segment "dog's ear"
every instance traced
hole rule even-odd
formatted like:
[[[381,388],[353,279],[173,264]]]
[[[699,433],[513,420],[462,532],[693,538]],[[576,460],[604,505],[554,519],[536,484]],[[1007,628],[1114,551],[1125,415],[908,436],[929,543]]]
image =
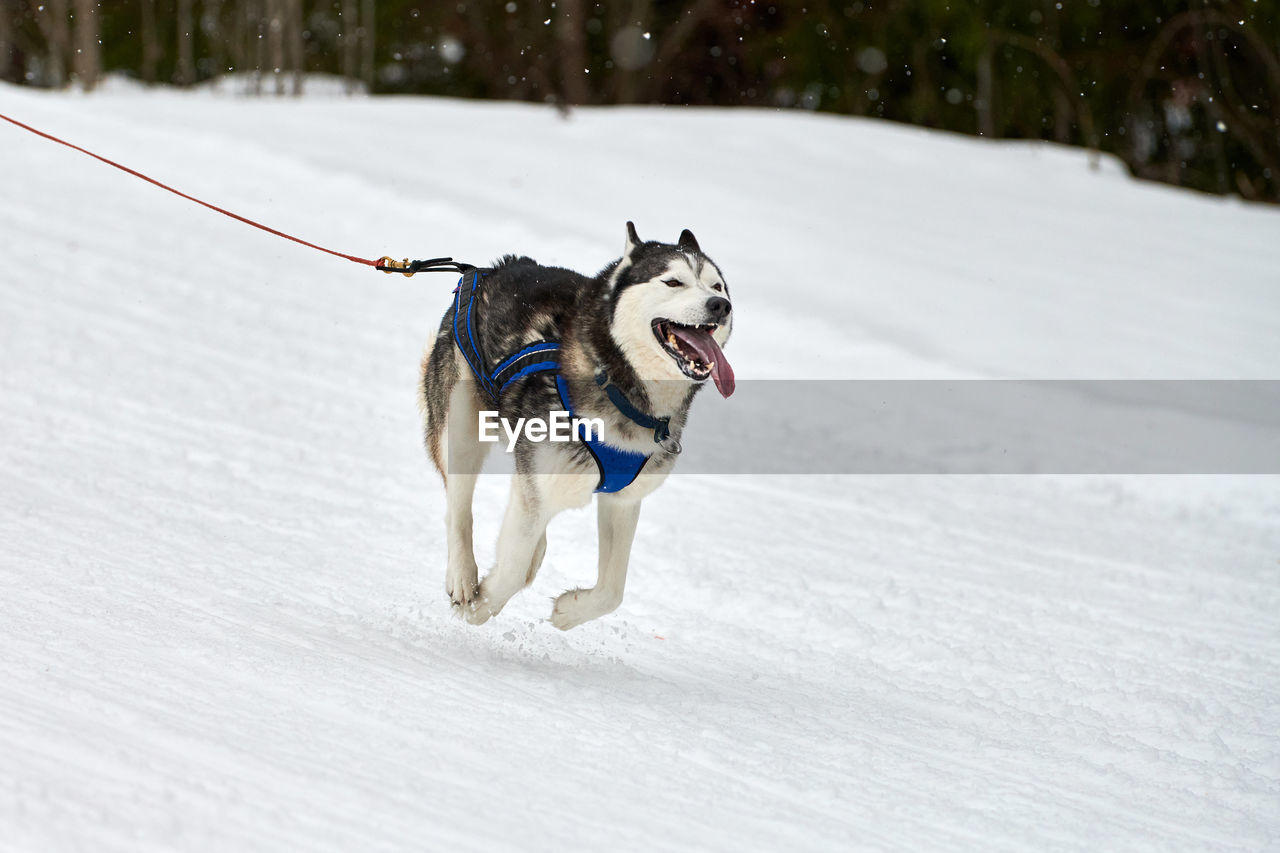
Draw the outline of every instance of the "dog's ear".
[[[633,221],[626,222],[627,240],[624,250],[623,257],[628,259],[633,252],[642,242],[638,236]]]
[[[678,241],[678,248],[683,251],[688,251],[701,252],[700,247],[694,235],[689,229],[685,229],[681,234]]]

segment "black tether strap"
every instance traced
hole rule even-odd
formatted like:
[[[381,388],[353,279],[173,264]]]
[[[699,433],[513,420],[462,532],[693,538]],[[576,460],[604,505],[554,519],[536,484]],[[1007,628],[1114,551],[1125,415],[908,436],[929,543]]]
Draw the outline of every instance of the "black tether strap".
[[[389,273],[399,273],[409,276],[419,272],[456,272],[464,274],[477,268],[472,265],[457,261],[450,257],[444,257],[425,260],[409,260],[397,261],[385,256],[377,262],[376,269]]]

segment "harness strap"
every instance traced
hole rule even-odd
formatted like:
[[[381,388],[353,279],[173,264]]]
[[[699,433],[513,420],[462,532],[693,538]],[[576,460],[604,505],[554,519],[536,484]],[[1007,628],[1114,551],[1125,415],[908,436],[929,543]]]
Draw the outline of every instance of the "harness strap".
[[[467,275],[463,275],[454,291],[455,299],[453,323],[454,339],[477,380],[490,398],[496,400],[498,394],[476,342],[474,328],[474,302],[476,289],[484,272],[478,269],[472,271],[470,285],[467,285]]]
[[[595,375],[595,382],[604,390],[611,401],[620,412],[641,427],[653,430],[654,441],[669,452],[676,454],[681,453],[681,446],[678,440],[671,436],[669,425],[670,417],[656,418],[637,409],[619,388],[611,383],[605,369],[600,368]]]
[[[453,329],[456,344],[486,395],[496,403],[504,392],[517,380],[538,373],[553,372],[562,406],[573,420],[576,416],[569,395],[568,385],[560,371],[558,355],[561,345],[555,341],[540,341],[529,344],[504,359],[490,372],[476,340],[476,321],[475,298],[484,270],[472,268],[464,271],[455,290]],[[576,435],[592,456],[600,475],[596,492],[614,493],[623,490],[634,481],[652,455],[607,444],[599,435],[593,435],[586,424],[578,422]],[[680,452],[679,442],[670,435],[668,418],[654,418],[638,410],[618,388],[610,384],[606,373],[601,369],[594,378],[621,413],[642,427],[654,430],[654,440],[672,453]],[[426,263],[440,264],[448,258]]]
[[[595,493],[615,493],[623,490],[634,481],[652,455],[628,450],[608,444],[598,436],[592,436],[588,427],[580,421],[577,425],[577,436],[591,454],[596,463],[600,476]],[[555,376],[557,388],[561,402],[571,419],[576,417],[569,395],[567,383],[558,371]]]
[[[522,377],[533,373],[558,369],[558,361],[556,355],[561,347],[557,342],[543,341],[525,347],[506,359],[495,368],[491,375],[492,382],[497,385],[499,397],[514,382]]]

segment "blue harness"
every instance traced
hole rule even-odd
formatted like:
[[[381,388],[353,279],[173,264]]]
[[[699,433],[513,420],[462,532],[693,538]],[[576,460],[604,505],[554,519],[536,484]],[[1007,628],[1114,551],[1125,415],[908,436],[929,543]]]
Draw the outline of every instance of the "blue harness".
[[[559,342],[546,340],[530,344],[503,359],[489,372],[476,343],[474,298],[483,271],[475,270],[468,285],[465,274],[455,289],[453,325],[454,338],[461,353],[487,395],[495,401],[517,380],[538,373],[553,373],[561,404],[572,420],[577,417],[569,395],[568,384],[559,370]],[[614,493],[623,490],[633,482],[652,455],[628,450],[606,443],[583,423],[578,422],[575,437],[584,444],[596,463],[600,476],[595,493]],[[651,418],[635,409],[601,371],[595,378],[621,412],[641,425],[655,430],[655,441],[679,453],[679,444],[670,436],[666,419]]]

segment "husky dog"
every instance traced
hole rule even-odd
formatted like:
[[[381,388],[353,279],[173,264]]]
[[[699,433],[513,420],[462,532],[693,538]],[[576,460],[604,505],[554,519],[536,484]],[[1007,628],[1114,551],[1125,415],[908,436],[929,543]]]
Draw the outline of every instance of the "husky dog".
[[[505,256],[493,268],[465,272],[422,364],[421,399],[427,452],[446,483],[448,559],[446,592],[466,620],[479,625],[500,612],[512,595],[532,582],[546,553],[546,525],[561,511],[586,505],[598,492],[599,576],[594,587],[567,591],[555,600],[550,621],[563,630],[616,610],[621,601],[641,500],[660,485],[673,468],[692,397],[709,378],[725,398],[734,391],[734,374],[721,349],[732,332],[731,301],[721,270],[701,250],[692,232],[685,230],[675,245],[641,240],[629,221],[624,254],[593,278],[562,268],[543,266],[526,257]],[[472,543],[472,505],[475,482],[494,440],[481,441],[483,420],[494,411],[507,424],[572,414],[578,421],[562,441],[538,441],[530,428],[513,439],[516,470],[498,540],[496,565],[480,582]]]

